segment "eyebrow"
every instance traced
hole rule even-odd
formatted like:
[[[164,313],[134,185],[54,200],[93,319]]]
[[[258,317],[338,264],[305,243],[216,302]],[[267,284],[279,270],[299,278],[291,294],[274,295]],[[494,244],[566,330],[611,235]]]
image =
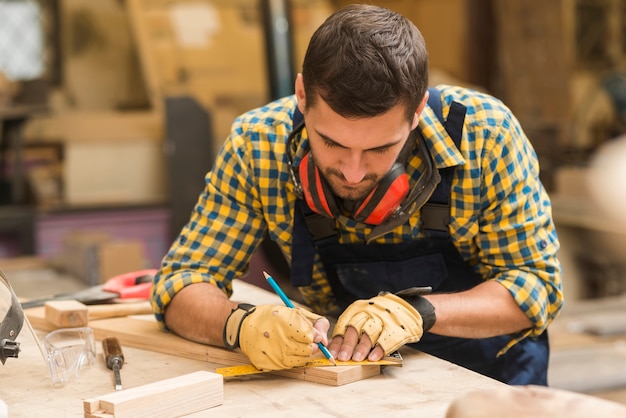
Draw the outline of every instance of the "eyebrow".
[[[348,149],[348,147],[347,147],[324,134],[316,130],[315,129],[316,134],[320,136],[323,140],[336,146],[341,148]],[[378,151],[387,149],[392,147],[396,145],[402,141],[400,140],[396,141],[390,142],[389,143],[376,147],[364,150],[365,151]]]

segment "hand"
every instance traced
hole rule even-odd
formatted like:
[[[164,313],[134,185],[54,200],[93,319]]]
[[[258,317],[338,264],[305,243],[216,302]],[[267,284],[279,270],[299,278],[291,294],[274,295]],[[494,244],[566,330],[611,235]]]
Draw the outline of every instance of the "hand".
[[[410,303],[395,295],[388,293],[368,300],[358,300],[352,303],[340,316],[334,329],[333,338],[329,349],[338,360],[345,361],[351,359],[361,361],[369,354],[368,358],[373,361],[378,360],[384,355],[392,353],[407,343],[419,342],[423,333],[423,319],[419,312]]]
[[[239,344],[241,349],[259,370],[279,370],[302,366],[319,350],[317,342],[327,343],[326,333],[329,327],[328,319],[300,308],[289,308],[285,306],[261,305],[255,307],[248,315],[243,318],[239,332]]]

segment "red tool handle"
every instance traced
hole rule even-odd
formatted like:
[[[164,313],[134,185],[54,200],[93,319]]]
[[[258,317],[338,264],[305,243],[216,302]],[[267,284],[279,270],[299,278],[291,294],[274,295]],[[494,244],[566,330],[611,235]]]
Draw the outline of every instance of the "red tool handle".
[[[118,293],[120,298],[127,299],[149,299],[153,279],[158,270],[154,269],[146,269],[122,274],[114,277],[106,281],[102,288],[102,290],[109,292]]]

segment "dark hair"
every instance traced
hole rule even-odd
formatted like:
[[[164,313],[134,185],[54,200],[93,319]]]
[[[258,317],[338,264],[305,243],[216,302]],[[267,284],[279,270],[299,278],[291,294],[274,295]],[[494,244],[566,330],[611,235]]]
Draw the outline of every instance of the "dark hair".
[[[347,118],[371,117],[381,114],[401,103],[406,107],[407,118],[410,122],[428,87],[428,58],[424,40],[418,29],[407,18],[389,9],[368,5],[354,4],[335,12],[313,34],[304,59],[302,71],[307,107],[314,106],[318,95],[337,113]]]

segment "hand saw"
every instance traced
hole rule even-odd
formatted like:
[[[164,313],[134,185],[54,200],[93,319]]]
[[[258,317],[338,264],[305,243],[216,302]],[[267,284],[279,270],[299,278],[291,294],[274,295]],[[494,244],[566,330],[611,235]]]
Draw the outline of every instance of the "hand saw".
[[[378,361],[352,361],[340,361],[336,360],[336,366],[365,366],[380,365],[395,366],[402,367],[402,358],[399,352],[394,353],[385,357]],[[259,370],[253,364],[247,364],[245,365],[241,365],[217,368],[215,372],[225,377],[234,377],[254,374],[265,373],[266,371]],[[302,368],[319,367],[324,367],[335,366],[328,358],[319,358],[308,361]]]

